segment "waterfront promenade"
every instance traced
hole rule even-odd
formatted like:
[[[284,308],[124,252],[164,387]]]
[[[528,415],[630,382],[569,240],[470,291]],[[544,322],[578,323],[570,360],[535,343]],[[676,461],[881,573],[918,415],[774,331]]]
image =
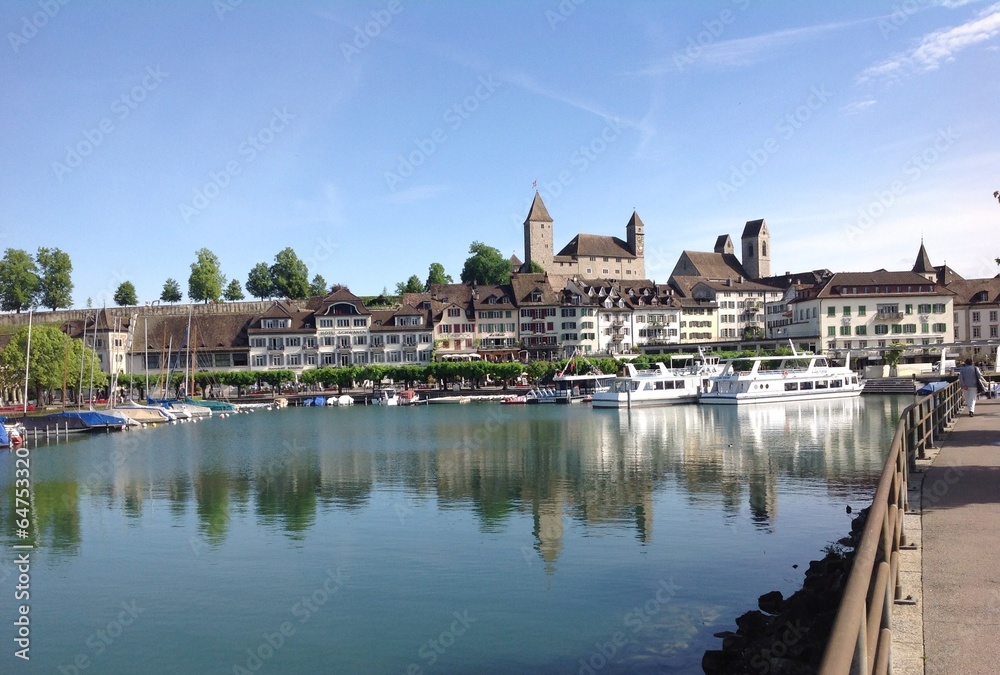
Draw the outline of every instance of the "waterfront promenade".
[[[979,400],[974,418],[969,418],[964,407],[953,429],[942,442],[937,456],[926,470],[922,488],[922,561],[923,585],[921,601],[923,607],[924,671],[927,675],[1000,673],[1000,562],[1000,400]]]

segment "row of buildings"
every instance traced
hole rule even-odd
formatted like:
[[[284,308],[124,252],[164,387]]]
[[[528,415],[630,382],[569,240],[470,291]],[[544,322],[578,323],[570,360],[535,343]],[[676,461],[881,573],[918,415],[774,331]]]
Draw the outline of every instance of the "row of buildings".
[[[734,345],[744,341],[789,340],[805,349],[830,352],[877,352],[893,344],[923,346],[1000,338],[1000,278],[966,280],[946,266],[933,266],[922,242],[911,270],[831,273],[828,269],[771,275],[771,237],[764,219],[746,222],[741,236],[739,258],[730,235],[718,236],[712,251],[683,251],[666,282],[646,279],[644,259],[644,223],[634,211],[626,224],[625,238],[577,233],[559,253],[554,252],[552,219],[537,192],[524,224],[525,261],[511,257],[511,282],[500,285],[435,284],[425,293],[405,295],[390,306],[367,304],[345,288],[304,302],[278,301],[261,312],[198,313],[192,320],[181,314],[156,316],[118,315],[107,309],[67,328],[78,335],[94,334],[95,347],[109,370],[160,371],[183,362],[171,355],[184,354],[200,369],[297,369],[375,364],[426,364],[435,359],[487,359],[496,361],[563,358],[573,354],[614,355],[667,352],[689,345]]]

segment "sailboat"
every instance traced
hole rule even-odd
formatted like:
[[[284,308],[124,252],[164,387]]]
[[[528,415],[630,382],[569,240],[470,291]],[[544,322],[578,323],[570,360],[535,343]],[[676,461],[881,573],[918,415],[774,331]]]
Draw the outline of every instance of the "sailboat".
[[[136,422],[142,424],[152,424],[167,423],[176,421],[177,417],[161,406],[149,405],[144,405],[132,399],[130,387],[127,401],[114,407],[114,410],[120,412]],[[136,315],[133,314],[133,320],[130,324],[128,337],[126,341],[125,351],[127,355],[130,351],[133,343]],[[146,362],[148,363],[148,324],[144,316],[144,335],[146,339]],[[146,375],[146,391],[148,391],[148,369]]]
[[[183,399],[163,396],[166,392],[166,387],[171,374],[168,370],[161,394],[161,398],[157,399],[149,398],[149,402],[166,408],[179,419],[194,419],[212,416],[213,412],[210,408],[188,402],[186,389],[188,381],[188,369],[191,352],[191,325],[193,310],[193,305],[189,312],[186,340],[187,352],[185,356],[184,378],[182,388],[184,392]],[[182,350],[178,349],[177,358],[179,359]]]

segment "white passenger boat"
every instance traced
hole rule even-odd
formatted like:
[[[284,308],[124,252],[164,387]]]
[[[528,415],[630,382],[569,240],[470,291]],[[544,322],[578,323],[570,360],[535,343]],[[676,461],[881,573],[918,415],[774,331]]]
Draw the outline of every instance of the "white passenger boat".
[[[671,368],[660,362],[655,369],[637,370],[631,362],[624,365],[625,375],[617,378],[610,390],[593,394],[592,402],[593,408],[616,408],[647,407],[696,402],[700,394],[708,390],[711,385],[710,378],[721,373],[722,368],[717,357],[703,357],[698,361],[694,361],[692,356],[676,356],[671,358]],[[692,361],[687,365],[677,365],[678,361]]]
[[[735,358],[724,361],[722,372],[711,378],[711,388],[700,396],[699,402],[707,404],[740,404],[779,401],[793,401],[851,397],[860,395],[863,386],[858,375],[847,366],[831,366],[825,356],[796,354],[789,356],[768,356]],[[848,353],[847,364],[851,360]]]

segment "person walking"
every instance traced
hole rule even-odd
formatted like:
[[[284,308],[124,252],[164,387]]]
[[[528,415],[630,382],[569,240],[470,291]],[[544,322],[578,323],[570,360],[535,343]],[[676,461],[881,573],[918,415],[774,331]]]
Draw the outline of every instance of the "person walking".
[[[958,368],[959,380],[963,392],[970,417],[974,416],[975,406],[979,391],[978,386],[980,376],[978,369],[973,363],[972,358],[967,358],[962,367]]]

